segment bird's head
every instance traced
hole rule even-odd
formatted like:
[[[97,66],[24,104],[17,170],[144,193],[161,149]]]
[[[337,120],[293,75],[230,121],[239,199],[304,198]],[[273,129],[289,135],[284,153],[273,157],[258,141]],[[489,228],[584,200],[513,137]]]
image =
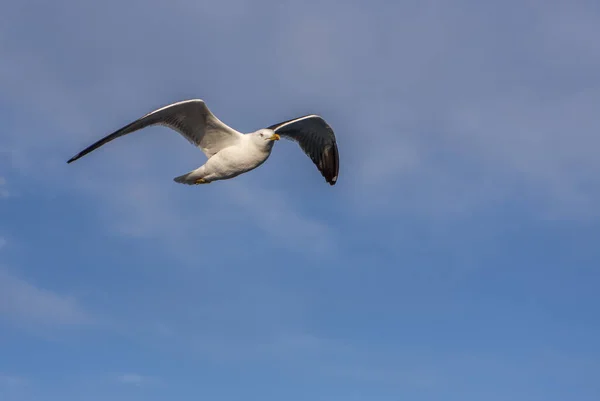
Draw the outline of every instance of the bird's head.
[[[279,140],[280,136],[270,129],[261,129],[257,131],[250,134],[252,141],[261,147],[272,147],[275,141]]]

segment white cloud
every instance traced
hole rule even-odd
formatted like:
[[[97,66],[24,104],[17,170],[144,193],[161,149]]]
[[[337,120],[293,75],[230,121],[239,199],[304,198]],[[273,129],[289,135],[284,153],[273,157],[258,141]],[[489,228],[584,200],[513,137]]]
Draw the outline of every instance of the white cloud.
[[[88,324],[92,322],[91,318],[79,305],[76,300],[70,297],[60,295],[49,290],[40,288],[12,274],[6,268],[0,268],[0,316],[27,325],[73,325]]]

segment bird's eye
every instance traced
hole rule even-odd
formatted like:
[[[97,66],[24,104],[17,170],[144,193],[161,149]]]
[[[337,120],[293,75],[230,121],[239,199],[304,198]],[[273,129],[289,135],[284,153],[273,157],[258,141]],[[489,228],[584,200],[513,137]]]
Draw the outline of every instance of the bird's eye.
[[[262,137],[265,135],[262,133],[259,135]]]

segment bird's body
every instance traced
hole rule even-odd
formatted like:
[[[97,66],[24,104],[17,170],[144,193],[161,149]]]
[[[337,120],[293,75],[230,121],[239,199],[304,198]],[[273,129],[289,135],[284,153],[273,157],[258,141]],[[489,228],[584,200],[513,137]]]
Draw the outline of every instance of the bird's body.
[[[276,124],[267,128],[246,134],[237,131],[220,121],[207,107],[202,99],[193,99],[171,104],[151,112],[89,146],[67,162],[70,163],[105,144],[119,137],[152,125],[163,125],[175,130],[205,153],[208,159],[202,166],[183,175],[174,178],[175,182],[192,185],[209,183],[214,181],[230,179],[259,167],[267,160],[271,153],[274,142],[282,136],[298,142],[301,148],[312,160],[330,185],[334,185],[337,180],[339,166],[337,146],[333,130],[319,115],[308,115]]]
[[[273,146],[273,140],[266,146],[260,146],[256,145],[249,134],[244,134],[236,144],[225,148],[221,150],[212,156],[200,167],[188,173],[174,179],[177,183],[190,184],[211,183],[209,182],[233,178],[239,175],[250,171],[260,166],[267,160],[271,153]]]

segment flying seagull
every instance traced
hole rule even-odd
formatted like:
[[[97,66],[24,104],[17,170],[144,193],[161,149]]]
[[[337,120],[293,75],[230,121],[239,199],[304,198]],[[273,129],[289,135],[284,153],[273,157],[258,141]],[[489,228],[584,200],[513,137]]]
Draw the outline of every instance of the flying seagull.
[[[150,126],[159,125],[169,127],[180,134],[204,153],[208,159],[202,166],[183,175],[174,178],[175,182],[189,185],[204,184],[219,180],[229,179],[252,170],[263,164],[271,154],[274,142],[282,137],[297,142],[302,150],[307,154],[330,185],[335,185],[338,177],[339,163],[337,144],[333,130],[321,116],[312,114],[281,122],[248,134],[241,133],[220,121],[208,108],[202,99],[192,99],[171,104],[151,112],[97,141],[66,162],[71,163],[114,139]]]

